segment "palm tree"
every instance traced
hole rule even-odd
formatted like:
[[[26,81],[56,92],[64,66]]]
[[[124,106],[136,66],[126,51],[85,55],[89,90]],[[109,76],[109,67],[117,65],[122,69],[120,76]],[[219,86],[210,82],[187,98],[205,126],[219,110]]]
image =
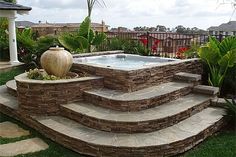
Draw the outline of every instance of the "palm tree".
[[[96,3],[101,6],[105,6],[105,2],[102,0],[87,0],[88,14],[89,17],[91,17],[91,15],[93,8],[95,4]]]

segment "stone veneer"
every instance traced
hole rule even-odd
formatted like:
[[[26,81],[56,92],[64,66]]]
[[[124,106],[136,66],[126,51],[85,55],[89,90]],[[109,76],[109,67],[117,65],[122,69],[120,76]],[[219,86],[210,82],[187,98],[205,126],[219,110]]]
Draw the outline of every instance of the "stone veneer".
[[[48,80],[34,80],[27,78],[27,74],[25,73],[15,77],[17,85],[17,92],[19,105],[19,109],[21,112],[25,112],[31,115],[37,114],[52,115],[58,115],[60,112],[60,105],[65,104],[71,102],[83,100],[82,95],[84,90],[86,90],[103,87],[103,79],[100,77],[87,77],[71,79],[55,80],[54,81]]]
[[[198,59],[189,59],[185,60],[180,60],[164,63],[160,65],[153,66],[142,68],[135,70],[121,70],[96,66],[89,65],[78,63],[74,63],[72,69],[75,72],[85,72],[98,76],[103,76],[104,78],[104,86],[107,88],[125,91],[126,92],[130,92],[135,91],[155,85],[171,81],[173,78],[174,74],[178,73],[179,72],[185,72],[197,74],[202,74],[202,64],[200,60]]]

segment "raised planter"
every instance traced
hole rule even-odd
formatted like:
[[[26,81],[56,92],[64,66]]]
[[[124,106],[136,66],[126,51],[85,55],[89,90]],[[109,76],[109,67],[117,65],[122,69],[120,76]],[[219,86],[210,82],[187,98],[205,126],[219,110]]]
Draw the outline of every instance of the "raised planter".
[[[51,80],[33,80],[28,78],[26,73],[14,77],[16,81],[17,87],[17,91],[19,106],[20,111],[28,113],[30,115],[40,114],[47,115],[55,115],[59,114],[60,105],[65,104],[71,102],[78,101],[82,100],[82,95],[83,91],[96,88],[101,88],[103,85],[103,79],[100,77],[84,77],[71,79]]]

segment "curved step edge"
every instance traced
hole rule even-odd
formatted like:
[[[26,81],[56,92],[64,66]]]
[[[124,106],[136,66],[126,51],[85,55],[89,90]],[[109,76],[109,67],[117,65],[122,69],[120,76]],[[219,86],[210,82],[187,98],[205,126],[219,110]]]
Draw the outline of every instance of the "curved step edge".
[[[190,83],[170,82],[157,86],[155,86],[138,91],[137,91],[130,93],[121,93],[118,91],[111,90],[105,89],[86,91],[84,91],[84,100],[91,103],[107,108],[119,111],[140,111],[146,109],[163,104],[164,103],[174,100],[180,97],[189,94],[192,90],[193,86],[194,85]],[[149,97],[149,94],[146,93],[151,93]],[[163,90],[165,89],[163,88],[169,88],[167,89]],[[130,95],[133,94],[135,95]]]
[[[142,111],[136,112],[123,112],[115,111],[97,106],[87,103],[83,103],[81,102],[64,105],[61,106],[61,113],[63,116],[76,121],[84,125],[95,129],[109,132],[126,133],[140,133],[156,131],[173,125],[201,111],[209,106],[210,104],[211,97],[202,95],[191,94],[184,97],[180,98],[176,100],[160,106]]]
[[[116,138],[120,138],[118,144],[119,145],[112,145],[110,140],[105,140],[100,136],[105,136],[112,139],[111,133],[103,132],[88,128],[84,128],[83,132],[87,132],[87,134],[79,133],[74,131],[67,128],[62,128],[58,130],[53,127],[57,127],[57,124],[48,125],[39,118],[33,118],[37,124],[37,129],[42,133],[58,143],[63,145],[66,147],[82,154],[102,157],[107,156],[111,157],[126,156],[126,157],[141,156],[151,157],[156,156],[169,156],[174,155],[185,152],[201,142],[206,138],[211,135],[222,127],[224,123],[223,115],[215,118],[211,116],[217,110],[213,110],[211,114],[209,115],[210,117],[209,121],[203,123],[208,126],[204,127],[200,124],[197,125],[201,127],[201,131],[195,131],[193,128],[196,126],[188,127],[188,130],[193,130],[194,134],[190,136],[186,134],[183,122],[182,123],[184,127],[180,128],[184,133],[180,136],[186,137],[176,141],[172,140],[172,142],[167,144],[164,139],[153,139],[154,137],[151,132],[145,135],[149,135],[143,138],[144,141],[140,140],[142,142],[141,145],[137,145],[137,143],[131,140],[127,142],[127,136],[129,139],[130,135],[122,134],[118,134]],[[168,134],[164,133],[164,137],[168,137],[165,135],[168,135],[170,139],[176,135],[173,131]],[[153,141],[160,143],[160,145],[152,145],[150,143]],[[80,139],[80,137],[90,139],[87,141]],[[152,139],[149,143],[146,137],[150,137]],[[80,126],[78,126],[72,122],[72,123],[76,129]],[[126,145],[136,145],[134,146],[128,146]],[[71,123],[68,120],[67,124]],[[174,129],[173,126],[170,131]],[[137,136],[141,136],[138,133]]]
[[[16,81],[15,80],[11,80],[7,82],[6,85],[8,93],[11,94],[11,95],[16,97],[17,95],[17,90]]]

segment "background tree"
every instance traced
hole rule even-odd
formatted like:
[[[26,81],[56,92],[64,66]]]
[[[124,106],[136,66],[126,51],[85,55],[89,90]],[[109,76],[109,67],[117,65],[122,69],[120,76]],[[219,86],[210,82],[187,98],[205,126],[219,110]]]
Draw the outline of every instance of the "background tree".
[[[186,33],[186,28],[184,26],[180,25],[179,25],[175,27],[176,32],[179,33]]]
[[[230,22],[232,18],[236,11],[236,0],[218,0],[219,6],[218,7],[222,5],[231,5],[233,9],[232,14],[229,20]]]
[[[162,25],[157,25],[156,27],[157,31],[162,32],[166,32],[167,30],[168,29],[164,26]]]
[[[3,0],[3,1],[12,3],[16,3],[16,0]]]

